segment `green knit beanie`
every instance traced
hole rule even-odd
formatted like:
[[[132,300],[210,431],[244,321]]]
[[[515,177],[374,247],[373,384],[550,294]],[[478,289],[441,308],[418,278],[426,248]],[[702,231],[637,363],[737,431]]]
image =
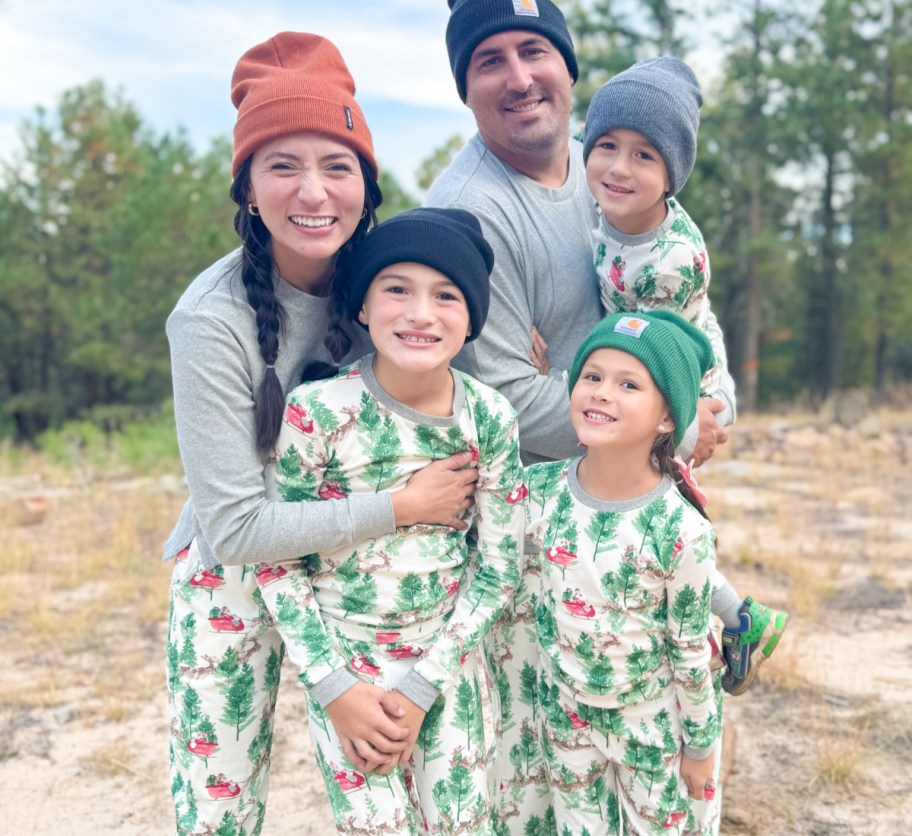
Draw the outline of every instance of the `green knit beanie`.
[[[572,392],[587,358],[596,350],[602,348],[615,348],[635,356],[646,366],[667,402],[675,424],[674,441],[676,446],[682,441],[687,430],[695,418],[702,378],[716,361],[711,343],[701,330],[671,311],[657,310],[633,314],[616,314],[605,317],[593,330],[578,349],[569,373],[568,384]]]

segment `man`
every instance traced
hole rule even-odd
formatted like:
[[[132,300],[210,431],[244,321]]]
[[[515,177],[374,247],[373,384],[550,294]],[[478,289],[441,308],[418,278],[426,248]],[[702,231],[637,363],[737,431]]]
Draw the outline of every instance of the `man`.
[[[589,237],[596,224],[595,204],[587,188],[581,143],[570,139],[571,89],[579,74],[572,43],[563,15],[551,0],[449,0],[451,14],[446,33],[448,55],[459,95],[475,115],[478,131],[430,189],[425,204],[463,208],[476,215],[495,254],[489,316],[483,333],[458,356],[456,365],[505,393],[518,413],[524,463],[572,457],[580,451],[570,420],[566,373],[580,344],[603,315]],[[485,644],[486,667],[495,685],[491,695],[498,749],[493,767],[495,833],[550,833],[554,828],[545,777],[545,763],[538,743],[535,614],[536,556],[529,556],[525,581],[509,613],[492,630]],[[713,416],[727,405],[715,399],[701,399],[700,434],[693,457],[704,461],[726,437]],[[534,358],[546,349],[551,371],[540,375]]]
[[[595,204],[587,188],[581,143],[569,138],[572,86],[579,74],[572,43],[563,15],[550,0],[450,0],[451,15],[446,35],[449,58],[460,97],[472,110],[479,130],[428,192],[425,205],[461,207],[475,213],[495,254],[489,319],[482,334],[457,358],[456,365],[504,393],[518,412],[524,463],[571,457],[578,453],[577,440],[570,425],[566,372],[580,343],[603,315],[591,253],[590,232],[596,225]],[[727,436],[713,416],[728,405],[716,399],[700,399],[700,435],[691,454],[700,464]],[[550,373],[540,375],[532,358],[534,327],[546,346]],[[709,327],[719,328],[713,317]]]

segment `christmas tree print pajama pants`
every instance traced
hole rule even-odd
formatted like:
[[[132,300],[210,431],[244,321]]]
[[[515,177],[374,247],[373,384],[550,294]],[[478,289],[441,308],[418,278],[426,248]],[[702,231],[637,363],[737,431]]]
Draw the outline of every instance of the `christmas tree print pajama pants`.
[[[477,653],[469,653],[463,661],[453,688],[437,698],[425,717],[410,761],[386,775],[360,773],[344,754],[327,712],[312,698],[307,698],[309,729],[339,834],[492,834]],[[348,670],[362,680],[391,691],[421,658],[413,649],[431,646],[445,625],[444,617],[386,630],[335,619],[321,615],[334,646],[348,662]],[[276,621],[291,662],[301,668],[312,658],[293,622],[284,623],[281,614]],[[289,587],[288,579],[264,580],[261,591],[273,613],[282,613],[276,598]],[[378,638],[389,639],[388,643],[378,643]]]
[[[557,831],[562,834],[681,834],[694,831],[697,825],[680,771],[681,755],[681,731],[674,687],[670,685],[656,699],[618,708],[600,708],[578,702],[559,690],[544,671],[541,676],[540,701],[541,737],[549,784],[553,797]]]
[[[179,834],[219,834],[223,836],[252,836],[261,832],[266,807],[274,711],[283,651],[281,640],[259,594],[253,566],[204,569],[195,542],[176,559],[172,580],[167,652],[170,729],[171,786]]]

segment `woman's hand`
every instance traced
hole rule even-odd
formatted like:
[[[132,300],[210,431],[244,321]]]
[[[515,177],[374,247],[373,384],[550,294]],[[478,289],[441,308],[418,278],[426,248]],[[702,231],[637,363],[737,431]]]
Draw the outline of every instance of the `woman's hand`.
[[[355,767],[364,772],[370,772],[380,766],[395,767],[402,752],[412,747],[408,742],[409,730],[401,721],[405,713],[401,705],[402,697],[398,700],[379,686],[358,682],[326,706],[326,711],[340,740],[343,753]]]
[[[535,327],[533,326],[530,333],[531,341],[530,360],[540,375],[547,375],[550,373],[550,366],[546,354],[548,346]]]
[[[466,530],[467,524],[461,517],[471,506],[478,474],[476,467],[466,467],[472,460],[471,452],[465,451],[431,463],[413,474],[404,488],[391,494],[396,526],[406,526],[421,523],[432,525],[445,525],[460,530]]]
[[[690,798],[697,800],[711,799],[715,792],[715,786],[713,782],[715,753],[713,752],[707,758],[700,760],[690,757],[684,754],[681,761],[681,775],[688,789]]]

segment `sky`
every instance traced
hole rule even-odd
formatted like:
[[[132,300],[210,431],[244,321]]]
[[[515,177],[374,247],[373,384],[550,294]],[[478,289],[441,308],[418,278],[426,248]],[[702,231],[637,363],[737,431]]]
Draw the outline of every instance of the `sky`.
[[[206,150],[213,137],[231,135],[235,113],[230,101],[230,80],[237,58],[250,47],[283,30],[312,31],[328,38],[337,45],[355,79],[358,99],[373,134],[377,158],[411,193],[420,194],[413,175],[423,159],[455,133],[467,138],[476,130],[471,113],[460,101],[448,65],[444,37],[448,13],[446,0],[218,0],[0,0],[0,162],[14,162],[21,149],[20,129],[24,120],[32,118],[38,105],[55,112],[62,92],[100,77],[110,90],[119,90],[157,134],[183,127],[198,150]]]

